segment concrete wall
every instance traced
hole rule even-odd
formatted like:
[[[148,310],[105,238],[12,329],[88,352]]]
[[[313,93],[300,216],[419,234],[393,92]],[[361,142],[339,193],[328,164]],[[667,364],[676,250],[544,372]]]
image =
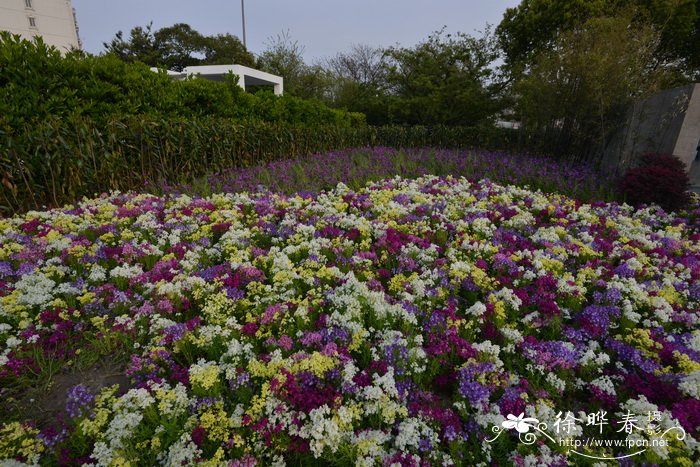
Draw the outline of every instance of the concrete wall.
[[[628,114],[627,122],[622,129],[615,134],[606,148],[602,161],[603,168],[611,172],[622,173],[635,164],[636,158],[646,153],[665,153],[675,155],[685,162],[689,172],[695,157],[700,136],[700,83],[668,90],[656,94],[644,101],[636,103]]]
[[[72,6],[70,0],[0,0],[0,30],[5,30],[29,40],[36,36],[41,36],[46,44],[52,45],[64,52],[74,48],[80,48],[79,36]],[[30,18],[34,19],[35,26],[31,25]]]
[[[700,162],[696,160],[700,146],[700,84],[695,84],[690,96],[684,120],[677,139],[676,144],[672,153],[684,161],[689,172],[695,163]]]

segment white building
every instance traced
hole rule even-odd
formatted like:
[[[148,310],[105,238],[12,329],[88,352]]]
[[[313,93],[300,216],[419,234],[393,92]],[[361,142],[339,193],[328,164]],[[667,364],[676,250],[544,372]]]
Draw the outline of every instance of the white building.
[[[8,31],[13,34],[19,34],[24,38],[30,40],[34,37],[41,36],[46,44],[54,46],[62,52],[66,52],[73,48],[81,48],[75,12],[69,0],[0,0],[0,30]]]
[[[275,95],[283,95],[283,78],[279,76],[241,65],[203,65],[185,67],[181,73],[167,70],[168,75],[175,79],[183,79],[189,76],[198,76],[208,79],[218,81],[222,81],[227,73],[231,73],[239,77],[238,84],[245,90],[247,86],[272,86]],[[156,68],[152,68],[153,71],[160,71]]]

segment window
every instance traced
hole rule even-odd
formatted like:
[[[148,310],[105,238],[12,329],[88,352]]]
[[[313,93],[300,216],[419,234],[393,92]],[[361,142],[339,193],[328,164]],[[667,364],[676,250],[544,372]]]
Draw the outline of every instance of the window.
[[[33,0],[25,0],[25,7],[27,8],[31,8],[29,9],[33,8],[32,1]]]
[[[32,28],[36,28],[36,18],[34,17],[28,17],[29,22],[29,26]]]

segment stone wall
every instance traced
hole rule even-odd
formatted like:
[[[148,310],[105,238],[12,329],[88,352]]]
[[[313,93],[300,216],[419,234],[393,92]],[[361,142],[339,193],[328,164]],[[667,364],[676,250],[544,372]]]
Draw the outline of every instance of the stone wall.
[[[661,153],[672,154],[678,157],[685,163],[691,177],[691,183],[700,184],[700,161],[695,160],[700,142],[700,83],[660,92],[643,101],[636,103],[628,114],[627,121],[623,128],[615,134],[607,146],[602,161],[603,170],[620,174],[625,172],[629,167],[634,166],[638,157],[646,153]]]

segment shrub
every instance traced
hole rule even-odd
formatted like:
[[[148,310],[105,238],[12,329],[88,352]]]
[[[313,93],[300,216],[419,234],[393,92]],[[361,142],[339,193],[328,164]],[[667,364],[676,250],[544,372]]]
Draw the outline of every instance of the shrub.
[[[45,44],[40,38],[30,41],[0,30],[0,113],[8,125],[18,130],[27,122],[41,122],[50,117],[86,117],[99,126],[124,116],[147,115],[152,118],[174,118],[213,117],[231,119],[241,122],[263,122],[310,126],[336,125],[345,127],[365,125],[364,115],[331,108],[319,101],[306,100],[286,95],[280,96],[264,93],[255,94],[245,93],[233,77],[226,77],[222,83],[199,78],[173,81],[164,73],[154,73],[143,63],[126,63],[114,55],[90,56],[76,50],[62,57],[58,50]]]
[[[644,154],[640,159],[640,165],[627,171],[620,183],[620,192],[627,202],[635,206],[653,203],[657,204],[667,211],[671,211],[680,209],[687,205],[690,200],[688,191],[690,184],[684,163],[672,154]]]

